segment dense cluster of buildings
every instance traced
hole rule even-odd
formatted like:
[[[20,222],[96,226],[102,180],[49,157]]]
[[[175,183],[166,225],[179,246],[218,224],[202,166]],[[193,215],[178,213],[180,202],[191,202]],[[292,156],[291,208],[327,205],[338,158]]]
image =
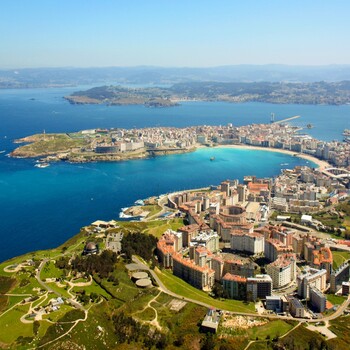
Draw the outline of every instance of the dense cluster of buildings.
[[[310,169],[299,167],[279,177],[274,182],[270,179],[258,179],[253,176],[246,176],[242,185],[236,180],[225,180],[218,186],[213,186],[208,190],[172,194],[168,196],[168,206],[185,212],[189,224],[175,232],[168,230],[158,242],[158,258],[163,267],[172,269],[174,274],[200,289],[210,290],[216,281],[221,283],[224,291],[229,298],[248,300],[265,299],[269,297],[269,303],[279,310],[286,308],[294,315],[302,315],[304,311],[300,309],[300,300],[288,297],[284,303],[282,299],[274,300],[272,294],[273,289],[280,290],[294,286],[300,298],[308,300],[318,312],[324,311],[326,298],[323,293],[332,279],[334,284],[338,286],[349,279],[349,275],[335,278],[332,268],[333,261],[332,252],[326,242],[307,233],[280,224],[270,225],[264,219],[273,199],[277,192],[286,195],[290,190],[290,200],[296,194],[307,193],[310,200],[318,200],[318,193],[329,193],[329,180],[326,176]],[[258,267],[238,259],[225,259],[225,255],[219,248],[219,240],[222,246],[229,248],[231,252],[246,256],[263,257],[269,261],[261,274]],[[301,272],[297,267],[297,262],[302,262],[307,265]],[[325,192],[320,188],[327,185]],[[311,188],[306,187],[310,182]]]
[[[91,141],[90,146],[86,150],[98,153],[116,153],[133,151],[141,149],[167,149],[171,148],[186,149],[193,148],[198,144],[211,146],[218,144],[222,145],[241,144],[263,147],[268,147],[288,150],[299,153],[306,153],[321,159],[327,160],[337,166],[346,167],[350,165],[350,144],[341,142],[328,142],[320,141],[304,134],[297,134],[301,129],[287,124],[278,122],[269,124],[253,124],[244,126],[236,127],[231,124],[224,126],[198,126],[182,128],[164,127],[159,127],[136,129],[100,129],[86,130],[82,131],[83,137]]]

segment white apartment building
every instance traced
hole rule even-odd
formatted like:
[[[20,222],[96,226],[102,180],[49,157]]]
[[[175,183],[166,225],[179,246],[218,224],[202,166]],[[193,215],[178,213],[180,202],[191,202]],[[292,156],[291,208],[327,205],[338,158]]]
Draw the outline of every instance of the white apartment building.
[[[264,236],[258,233],[249,233],[235,232],[231,232],[231,239],[230,241],[232,250],[248,252],[253,254],[257,254],[265,252],[264,251]]]

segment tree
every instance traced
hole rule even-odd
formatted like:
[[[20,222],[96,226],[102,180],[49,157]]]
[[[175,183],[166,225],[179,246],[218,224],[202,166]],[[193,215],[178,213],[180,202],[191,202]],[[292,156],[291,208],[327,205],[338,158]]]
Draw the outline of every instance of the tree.
[[[223,287],[221,283],[217,282],[216,281],[212,289],[212,294],[213,294],[215,298],[222,298],[224,293]]]
[[[211,333],[207,333],[202,344],[200,349],[203,350],[214,350],[215,348],[215,343],[213,335]]]

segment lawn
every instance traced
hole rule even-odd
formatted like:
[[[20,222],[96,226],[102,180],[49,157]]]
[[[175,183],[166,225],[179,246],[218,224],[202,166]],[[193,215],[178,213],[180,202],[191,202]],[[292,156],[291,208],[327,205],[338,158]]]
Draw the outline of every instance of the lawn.
[[[164,232],[169,229],[176,230],[184,225],[184,224],[183,220],[178,218],[179,219],[156,221],[154,222],[158,225],[154,227],[153,228],[151,224],[150,227],[143,232],[150,234],[151,234],[158,238],[161,237]]]
[[[294,330],[280,340],[281,343],[283,343],[286,349],[321,349],[320,345],[324,338],[320,335],[307,329],[303,326],[299,326]]]
[[[40,321],[40,325],[38,333],[39,338],[43,337],[45,334],[47,330],[52,324],[47,321]]]
[[[215,299],[211,297],[206,293],[200,290],[193,287],[179,278],[175,276],[169,271],[160,271],[156,271],[158,276],[167,288],[171,291],[179,295],[195,300],[202,302],[217,308],[234,312],[238,312],[255,313],[255,307],[253,303],[245,303],[241,301],[233,300],[223,300]]]
[[[336,269],[343,263],[349,259],[350,259],[350,252],[338,251],[332,251],[333,259],[333,268]]]
[[[144,205],[146,206],[142,206],[142,208],[144,211],[148,211],[150,213],[146,216],[149,217],[153,216],[158,213],[163,209],[158,205]]]
[[[64,304],[59,306],[61,307],[57,310],[49,313],[50,314],[43,315],[43,319],[51,320],[51,321],[55,322],[57,321],[64,316],[67,312],[72,310],[72,307]]]
[[[282,320],[277,320],[275,321],[271,321],[269,322],[264,325],[259,326],[250,328],[247,332],[249,336],[249,338],[253,340],[257,338],[262,339],[266,339],[267,335],[271,339],[282,336],[295,326],[286,322]]]
[[[18,276],[17,274],[16,278],[17,278],[19,282],[15,288],[10,292],[13,294],[36,294],[33,290],[33,288],[37,288],[42,289],[42,286],[37,282],[36,278],[28,276],[30,275],[26,273],[22,273],[22,274]]]
[[[94,281],[93,281],[91,285],[82,287],[75,287],[70,291],[75,293],[83,290],[87,293],[86,294],[90,295],[91,293],[95,293],[104,297],[108,300],[111,296],[102,288]]]
[[[342,296],[338,296],[333,294],[327,294],[326,297],[327,295],[327,300],[333,304],[334,305],[340,305],[344,302],[346,298]]]
[[[140,294],[134,299],[132,303],[125,303],[123,306],[123,310],[125,310],[128,314],[133,315],[134,313],[137,317],[139,311],[144,309],[150,300],[152,300],[159,292],[158,290],[154,289],[146,289],[142,291],[142,294]],[[160,296],[158,296],[158,297],[151,305],[156,308],[157,300],[158,300]]]
[[[148,307],[140,313],[135,314],[134,316],[142,321],[152,321],[156,316],[155,311],[152,309]]]
[[[28,312],[29,305],[19,305],[1,317],[0,318],[0,342],[9,343],[13,343],[19,336],[28,337],[33,337],[33,328],[32,324],[25,324],[19,321],[21,317]]]
[[[58,279],[62,277],[63,275],[63,271],[55,266],[55,263],[52,261],[50,261],[46,263],[42,269],[40,277],[44,282],[46,278],[56,278]]]
[[[8,299],[9,297],[9,301],[7,307],[8,308],[9,308],[25,299],[25,296],[9,296]]]
[[[337,319],[330,321],[330,325],[331,325],[329,329],[338,336],[338,337],[329,341],[330,345],[333,345],[332,349],[345,350],[349,349],[350,337],[350,316],[344,316],[342,317],[338,317]]]
[[[118,223],[123,230],[127,232],[141,232],[154,235],[159,238],[164,232],[168,229],[176,230],[184,225],[183,219],[179,218],[174,219],[164,220],[158,220],[146,222],[120,222]]]
[[[45,284],[54,291],[58,293],[62,296],[68,298],[70,298],[70,296],[66,289],[64,288],[59,287],[56,283],[57,282],[54,282],[50,283]]]

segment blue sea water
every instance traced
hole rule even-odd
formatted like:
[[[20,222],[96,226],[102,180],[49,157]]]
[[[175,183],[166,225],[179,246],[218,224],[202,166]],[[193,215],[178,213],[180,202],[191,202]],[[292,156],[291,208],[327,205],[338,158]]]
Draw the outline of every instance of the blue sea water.
[[[340,139],[343,128],[350,128],[349,121],[350,106],[309,106],[293,105],[206,103],[202,102],[186,103],[178,107],[163,109],[150,109],[139,106],[125,106],[119,107],[71,105],[61,97],[78,88],[59,89],[4,90],[0,92],[0,150],[7,151],[0,154],[0,209],[1,231],[0,261],[30,251],[57,246],[79,231],[81,227],[97,219],[117,219],[121,208],[132,204],[135,200],[172,191],[216,184],[227,178],[237,178],[242,179],[244,175],[271,176],[277,175],[281,168],[307,164],[305,160],[273,152],[224,149],[201,149],[193,153],[114,163],[99,163],[77,164],[59,163],[43,169],[35,168],[33,160],[8,158],[4,155],[14,149],[13,139],[41,132],[65,132],[100,127],[121,127],[125,128],[155,126],[214,125],[232,123],[236,125],[268,122],[272,111],[280,119],[294,115],[301,115],[300,124],[312,123],[315,127],[309,131],[316,137],[327,140]],[[215,162],[208,160],[214,156]]]

